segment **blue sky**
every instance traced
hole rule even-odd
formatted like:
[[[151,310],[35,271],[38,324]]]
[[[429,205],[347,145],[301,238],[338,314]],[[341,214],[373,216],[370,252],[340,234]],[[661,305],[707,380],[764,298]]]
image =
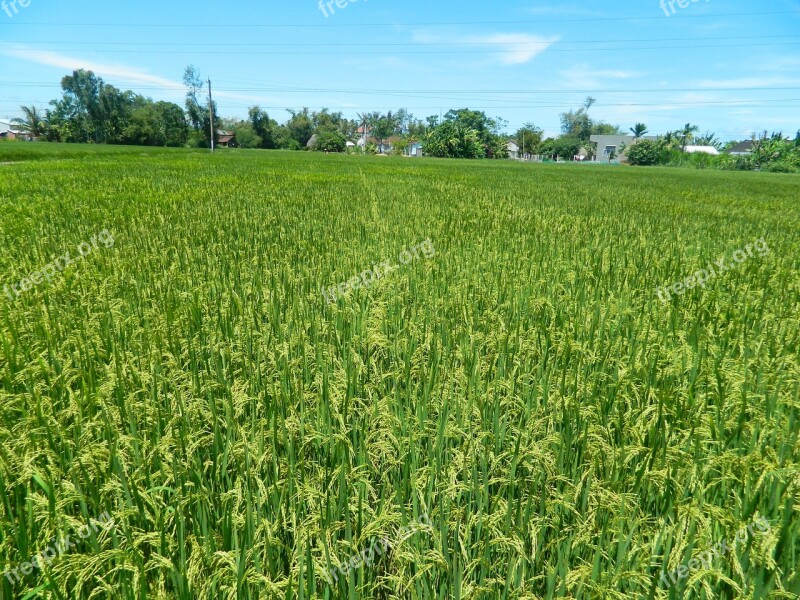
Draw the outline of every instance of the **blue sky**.
[[[597,99],[592,116],[627,128],[642,120],[655,134],[692,122],[724,139],[744,139],[763,129],[795,132],[800,126],[800,0],[703,0],[674,2],[674,11],[660,6],[660,0],[585,1],[509,0],[502,3],[405,0],[341,0],[323,13],[317,0],[274,2],[203,0],[184,2],[105,0],[22,0],[30,5],[0,11],[0,118],[20,116],[19,104],[44,106],[60,94],[59,79],[74,68],[91,68],[109,83],[153,98],[183,103],[182,73],[189,63],[213,80],[215,98],[224,117],[244,117],[248,107],[258,103],[280,122],[288,118],[285,107],[331,108],[354,118],[357,112],[407,108],[419,118],[460,107],[477,108],[507,120],[509,131],[530,120],[552,135],[558,131],[560,112],[579,106],[588,94]]]

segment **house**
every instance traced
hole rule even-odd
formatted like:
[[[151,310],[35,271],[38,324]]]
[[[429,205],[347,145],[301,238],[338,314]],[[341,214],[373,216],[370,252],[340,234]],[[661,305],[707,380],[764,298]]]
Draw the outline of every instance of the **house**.
[[[358,127],[356,131],[358,136],[358,141],[357,143],[358,147],[364,148],[367,144],[368,137],[371,136],[371,129],[368,124],[363,124]]]
[[[359,147],[364,148],[369,144],[373,145],[379,154],[388,154],[393,152],[394,145],[403,139],[399,136],[392,136],[384,140],[380,143],[375,137],[360,138],[357,143]]]
[[[217,146],[221,148],[238,148],[239,145],[234,134],[229,133],[220,131],[218,137]]]
[[[406,151],[406,155],[412,157],[419,157],[423,156],[423,146],[422,142],[418,141],[414,141],[408,145]]]
[[[748,140],[742,142],[731,148],[727,151],[729,155],[738,156],[747,156],[751,155],[754,149],[755,142],[752,140]]]
[[[392,153],[396,144],[403,141],[403,138],[399,136],[392,136],[387,139],[383,140],[383,144],[376,144],[379,153],[388,154]]]
[[[511,159],[518,160],[520,157],[520,148],[518,144],[513,140],[509,140],[506,144],[507,149],[508,153],[508,158]]]
[[[684,149],[686,153],[702,153],[712,155],[719,155],[720,153],[716,147],[712,146],[703,146],[687,145]]]
[[[630,147],[636,141],[633,135],[592,135],[589,140],[597,144],[597,150],[595,158],[595,162],[600,162],[619,163],[621,159],[620,155],[624,152],[624,148]],[[642,136],[639,140],[649,140],[656,141],[658,138],[654,136]]]
[[[8,121],[0,120],[0,139],[9,140],[18,139],[26,139],[27,137],[25,133],[18,128],[15,124]]]
[[[318,138],[317,134],[313,134],[306,144],[306,146],[309,150],[313,150],[316,146]]]

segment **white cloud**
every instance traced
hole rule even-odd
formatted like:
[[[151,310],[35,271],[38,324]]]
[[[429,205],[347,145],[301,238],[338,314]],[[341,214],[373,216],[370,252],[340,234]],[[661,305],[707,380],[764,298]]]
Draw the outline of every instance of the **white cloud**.
[[[695,87],[702,88],[721,88],[725,89],[736,88],[755,88],[800,86],[800,79],[780,77],[750,77],[745,78],[722,80],[703,80],[697,83]]]
[[[504,52],[498,55],[504,64],[525,64],[543,52],[551,45],[559,39],[558,37],[545,37],[527,34],[511,34],[496,34],[468,39],[467,43],[487,45],[492,43],[491,50],[504,50]]]
[[[526,10],[531,14],[538,15],[565,15],[588,16],[602,16],[603,13],[576,7],[533,7]]]
[[[121,65],[112,65],[99,63],[83,59],[68,56],[45,50],[38,50],[21,46],[11,45],[0,50],[4,54],[11,57],[49,66],[72,70],[77,69],[87,69],[105,77],[114,77],[146,85],[154,85],[167,88],[183,89],[182,84],[168,79],[146,73],[137,69]]]
[[[123,81],[116,85],[135,86],[137,85],[162,88],[171,97],[182,97],[186,89],[182,82],[150,74],[137,68],[119,64],[107,64],[61,54],[46,50],[40,50],[19,45],[7,45],[0,48],[0,53],[10,57],[49,66],[70,70],[83,69],[90,70],[101,77]],[[261,96],[245,95],[217,90],[214,95],[218,98],[262,102],[280,101],[280,99]]]
[[[479,36],[464,36],[426,31],[414,32],[412,39],[419,44],[437,44],[467,47],[472,51],[479,49],[485,50],[487,55],[494,57],[502,63],[508,65],[514,65],[525,64],[543,52],[555,42],[559,40],[558,36],[547,37],[521,33],[498,33]]]
[[[591,88],[599,88],[607,85],[608,80],[622,80],[631,79],[640,76],[641,74],[633,71],[617,70],[602,70],[594,69],[586,65],[576,65],[571,68],[560,73],[564,79],[565,86],[577,87],[582,89]]]

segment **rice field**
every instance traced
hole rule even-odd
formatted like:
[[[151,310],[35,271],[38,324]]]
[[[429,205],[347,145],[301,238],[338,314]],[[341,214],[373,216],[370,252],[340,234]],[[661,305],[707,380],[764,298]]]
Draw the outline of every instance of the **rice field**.
[[[271,152],[203,152],[0,143],[0,562],[2,599],[552,599],[800,598],[800,176],[772,174],[400,159]],[[657,292],[758,241],[768,246],[701,285],[661,298]],[[387,261],[392,272],[331,299],[323,291]],[[434,249],[406,262],[402,257],[427,239]]]

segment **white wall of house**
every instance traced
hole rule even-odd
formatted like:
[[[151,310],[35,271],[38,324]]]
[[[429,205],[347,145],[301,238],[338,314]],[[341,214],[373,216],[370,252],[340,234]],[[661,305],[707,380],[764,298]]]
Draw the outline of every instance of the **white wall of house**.
[[[711,146],[703,146],[687,145],[684,152],[691,153],[703,153],[711,155],[720,155],[719,151],[715,147]]]
[[[589,141],[597,143],[597,150],[595,162],[620,162],[620,154],[622,146],[629,147],[634,143],[635,139],[632,135],[592,135]],[[639,139],[658,140],[656,136],[644,136]],[[616,156],[612,159],[610,158],[612,151]]]

